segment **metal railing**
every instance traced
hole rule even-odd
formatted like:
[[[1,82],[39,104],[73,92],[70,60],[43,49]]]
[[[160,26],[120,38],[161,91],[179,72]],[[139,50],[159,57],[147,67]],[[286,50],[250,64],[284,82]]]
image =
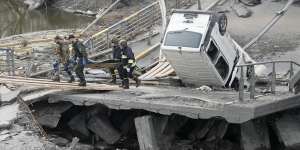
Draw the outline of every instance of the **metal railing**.
[[[245,83],[244,85],[245,75],[244,68],[247,68],[247,72],[246,74],[248,75],[249,83],[250,99],[255,99],[255,89],[257,76],[255,74],[255,66],[261,65],[272,64],[271,83],[271,93],[274,94],[275,94],[276,90],[276,64],[282,63],[286,63],[289,64],[289,78],[288,80],[290,81],[294,75],[294,65],[295,65],[300,68],[300,64],[297,63],[293,61],[269,61],[267,62],[262,62],[247,64],[238,65],[240,71],[239,90],[239,100],[242,101],[244,100],[244,89]],[[293,92],[293,88],[291,84],[289,84],[289,92]]]
[[[15,75],[15,63],[14,50],[12,49],[0,49],[0,72],[2,73],[6,73],[11,76]]]
[[[160,23],[161,21],[161,16],[160,11],[159,2],[155,2],[150,5],[135,13],[126,18],[107,28],[95,34],[86,42],[89,48],[89,53],[92,54],[103,51],[104,50],[110,48],[111,39],[112,39],[114,35],[127,40],[130,40],[141,33],[150,32],[151,32],[153,26]],[[176,0],[174,5],[168,7],[168,11],[174,8],[180,8],[187,5],[191,5],[195,3],[197,1],[193,0]]]
[[[110,47],[111,39],[115,36],[129,40],[140,33],[146,31],[160,21],[160,9],[158,3],[159,2],[156,2],[135,13],[128,17],[109,27],[92,36],[88,42],[89,48],[90,48],[89,53],[93,53],[102,51],[103,50],[107,49]]]

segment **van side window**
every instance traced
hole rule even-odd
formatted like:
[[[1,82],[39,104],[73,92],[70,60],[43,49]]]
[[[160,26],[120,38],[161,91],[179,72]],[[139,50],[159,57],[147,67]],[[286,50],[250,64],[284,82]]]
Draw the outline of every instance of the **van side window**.
[[[217,59],[219,52],[219,51],[214,42],[212,41],[211,40],[209,47],[207,51],[207,55],[208,55],[212,62],[215,62],[216,58]]]
[[[220,57],[219,58],[215,66],[221,77],[224,79],[227,77],[229,71],[229,67],[227,63],[222,56]]]

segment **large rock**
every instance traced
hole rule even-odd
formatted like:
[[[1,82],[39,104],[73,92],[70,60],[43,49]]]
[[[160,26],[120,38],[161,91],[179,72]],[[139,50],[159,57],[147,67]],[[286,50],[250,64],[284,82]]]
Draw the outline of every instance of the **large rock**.
[[[19,104],[15,103],[14,104],[5,106],[2,106],[0,109],[0,129],[5,129],[10,127],[14,122],[17,118],[17,114],[20,112],[19,109]]]
[[[246,7],[241,4],[234,4],[232,7],[232,9],[236,14],[238,17],[246,18],[251,16],[252,15],[252,11]]]

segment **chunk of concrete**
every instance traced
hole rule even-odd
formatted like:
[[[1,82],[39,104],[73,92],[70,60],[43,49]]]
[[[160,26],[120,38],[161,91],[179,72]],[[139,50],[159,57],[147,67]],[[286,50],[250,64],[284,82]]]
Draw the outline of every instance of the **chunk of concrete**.
[[[38,122],[43,126],[45,126],[51,128],[55,128],[58,124],[59,121],[61,117],[61,114],[69,109],[73,106],[72,103],[66,102],[59,102],[61,103],[48,104],[47,102],[47,105],[40,105],[36,107],[35,106],[35,111],[34,113]]]
[[[10,127],[17,118],[17,114],[20,112],[19,109],[19,104],[15,103],[14,104],[5,106],[2,106],[0,109],[0,129],[6,129]]]
[[[81,112],[81,113],[77,115],[68,122],[68,125],[74,132],[78,134],[78,137],[83,138],[89,138],[90,136],[90,132],[87,127],[86,122],[86,116],[85,112]]]
[[[247,18],[251,16],[252,15],[252,11],[246,7],[241,4],[235,4],[231,7],[232,9],[238,17]]]
[[[229,123],[225,120],[215,120],[213,125],[209,132],[208,133],[206,139],[206,141],[211,141],[219,139],[222,139],[224,136],[227,130]]]
[[[15,102],[16,100],[16,99],[20,93],[20,90],[16,90],[12,91],[4,86],[0,86],[0,101],[2,104],[3,105],[11,104]]]
[[[296,150],[300,149],[300,116],[298,115],[299,116],[288,114],[284,114],[280,119],[276,120],[275,125],[275,131],[276,131],[280,141],[284,144],[287,150]]]
[[[204,120],[198,119],[196,123],[196,126],[188,136],[191,140],[203,139],[207,134],[213,126],[215,121],[215,119]]]
[[[174,133],[179,130],[182,126],[186,124],[188,120],[188,117],[181,116],[177,115],[170,115],[172,116],[168,117],[167,123],[164,128],[162,133],[166,135],[176,134]]]
[[[270,150],[270,145],[269,134],[266,122],[263,120],[254,120],[256,121],[251,120],[247,122],[242,124],[241,125],[241,146],[243,150]]]
[[[135,124],[137,132],[138,139],[140,150],[161,150],[161,148],[159,146],[159,139],[157,138],[158,136],[157,129],[154,128],[153,118],[150,116],[143,116],[135,119]]]
[[[116,129],[115,128],[107,117],[103,115],[99,115],[97,116],[92,116],[88,122],[87,126],[91,131],[97,135],[102,139],[109,144],[114,144],[120,140],[121,136],[120,132]]]

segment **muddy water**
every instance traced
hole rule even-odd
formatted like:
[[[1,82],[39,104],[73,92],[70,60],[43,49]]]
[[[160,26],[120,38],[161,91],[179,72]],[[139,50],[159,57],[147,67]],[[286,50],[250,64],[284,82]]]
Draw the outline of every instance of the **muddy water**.
[[[60,29],[71,28],[79,28],[84,26],[94,18],[89,18],[84,16],[80,16],[69,13],[63,12],[56,9],[51,8],[39,10],[29,11],[26,8],[23,4],[15,2],[14,0],[0,0],[0,37],[3,37],[11,35],[29,32],[44,30]]]

